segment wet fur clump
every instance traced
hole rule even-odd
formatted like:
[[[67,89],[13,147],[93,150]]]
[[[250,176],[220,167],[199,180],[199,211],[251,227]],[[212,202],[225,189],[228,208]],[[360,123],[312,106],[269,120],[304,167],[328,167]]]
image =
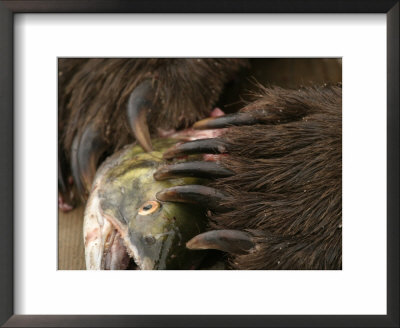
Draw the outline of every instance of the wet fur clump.
[[[263,123],[250,126],[230,128],[223,138],[229,145],[229,155],[220,157],[221,163],[236,173],[231,177],[220,179],[213,183],[214,187],[227,193],[229,197],[225,204],[233,210],[211,217],[210,229],[235,229],[248,231],[253,237],[256,245],[248,254],[231,257],[231,266],[236,269],[341,269],[342,253],[342,140],[341,86],[325,86],[295,90],[287,90],[279,88],[263,88],[255,100],[241,111],[250,111]]]
[[[59,161],[64,198],[68,198],[69,190],[74,187],[67,182],[71,172],[71,159],[74,140],[78,140],[87,131],[96,136],[101,146],[99,157],[99,161],[112,154],[123,146],[133,142],[134,138],[130,130],[126,112],[128,98],[134,89],[145,80],[150,80],[155,90],[155,108],[147,115],[151,134],[157,134],[159,129],[165,130],[186,128],[197,120],[208,116],[219,97],[225,84],[240,70],[248,66],[247,60],[241,59],[148,59],[117,58],[99,59],[73,59],[67,58],[59,60],[59,93],[58,97],[59,113]]]
[[[229,154],[217,157],[221,164],[235,173],[232,177],[216,179],[211,186],[229,195],[224,204],[229,211],[210,215],[209,228],[213,230],[232,229],[246,231],[252,236],[255,246],[246,254],[228,256],[230,265],[234,269],[342,269],[342,86],[326,85],[321,87],[310,87],[298,89],[268,88],[259,86],[254,99],[240,111],[252,113],[258,124],[227,128],[221,138],[228,144]],[[196,121],[208,116],[221,95],[225,84],[247,65],[247,61],[239,59],[59,59],[59,163],[63,181],[67,182],[71,172],[71,154],[74,140],[90,129],[95,130],[106,145],[104,155],[110,155],[125,145],[134,141],[126,114],[127,101],[133,90],[143,81],[150,80],[155,90],[156,106],[148,115],[148,121],[153,135],[160,129],[184,129]]]
[[[75,136],[80,135],[89,124],[94,124],[101,132],[107,142],[115,148],[119,148],[132,140],[125,112],[128,98],[137,85],[147,79],[151,80],[156,92],[157,110],[149,115],[150,128],[174,129],[186,128],[196,121],[209,115],[212,108],[222,91],[224,84],[228,82],[239,69],[247,65],[246,60],[236,59],[60,59],[60,74],[68,74],[70,78],[60,79],[59,110],[61,121],[68,123],[61,127],[60,135],[64,149],[69,153]]]

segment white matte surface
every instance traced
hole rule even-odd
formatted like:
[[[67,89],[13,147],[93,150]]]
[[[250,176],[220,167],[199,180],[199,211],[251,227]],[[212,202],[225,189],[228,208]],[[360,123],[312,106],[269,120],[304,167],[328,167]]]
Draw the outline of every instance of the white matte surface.
[[[15,18],[15,218],[15,314],[339,314],[386,314],[386,15],[108,15],[17,14]],[[343,232],[344,250],[343,271],[162,271],[158,272],[124,271],[117,272],[57,271],[57,71],[57,56],[129,57],[198,56],[214,57],[343,57]]]

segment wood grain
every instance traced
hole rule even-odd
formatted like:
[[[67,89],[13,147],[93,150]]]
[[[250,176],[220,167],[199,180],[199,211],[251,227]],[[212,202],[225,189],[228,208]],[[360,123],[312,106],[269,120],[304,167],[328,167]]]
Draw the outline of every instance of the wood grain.
[[[238,95],[246,101],[251,100],[251,95],[247,100],[248,90],[254,89],[256,82],[268,86],[276,85],[287,88],[299,88],[297,87],[316,84],[317,85],[330,82],[334,83],[342,81],[342,66],[341,59],[329,58],[271,58],[267,59],[259,58],[251,59],[252,67],[250,77],[248,76],[235,86],[231,86],[231,90],[222,96],[221,103],[228,105],[222,108],[226,113],[237,111],[243,106],[243,102],[238,101]],[[59,212],[59,229],[58,270],[85,270],[83,237],[82,232],[84,206],[80,207],[68,213]]]
[[[58,220],[58,270],[85,270],[83,234],[82,230],[83,224],[83,220],[84,206],[77,208],[70,212],[66,213],[59,211]]]

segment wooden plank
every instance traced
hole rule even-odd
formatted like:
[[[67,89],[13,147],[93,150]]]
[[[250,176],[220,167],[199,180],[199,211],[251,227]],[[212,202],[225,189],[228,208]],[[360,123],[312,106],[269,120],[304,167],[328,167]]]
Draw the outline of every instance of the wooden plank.
[[[85,270],[84,253],[83,234],[82,230],[83,226],[83,220],[84,206],[77,208],[70,212],[66,213],[59,211],[58,224],[58,270]]]

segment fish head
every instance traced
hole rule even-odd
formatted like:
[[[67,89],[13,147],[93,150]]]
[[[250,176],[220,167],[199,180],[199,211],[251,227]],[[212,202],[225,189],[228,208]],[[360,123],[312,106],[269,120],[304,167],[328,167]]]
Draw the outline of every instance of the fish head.
[[[163,147],[155,143],[154,147],[161,149],[148,153],[143,153],[138,146],[128,146],[122,151],[107,159],[97,172],[85,211],[84,228],[84,234],[86,265],[88,269],[125,269],[132,265],[131,258],[137,268],[145,270],[156,269],[193,269],[201,259],[202,255],[197,252],[190,251],[185,246],[186,242],[197,234],[205,230],[205,214],[203,209],[190,204],[163,202],[156,199],[156,194],[163,189],[179,185],[192,184],[199,184],[201,179],[191,178],[182,178],[163,181],[154,181],[153,174],[162,163],[162,151]]]

